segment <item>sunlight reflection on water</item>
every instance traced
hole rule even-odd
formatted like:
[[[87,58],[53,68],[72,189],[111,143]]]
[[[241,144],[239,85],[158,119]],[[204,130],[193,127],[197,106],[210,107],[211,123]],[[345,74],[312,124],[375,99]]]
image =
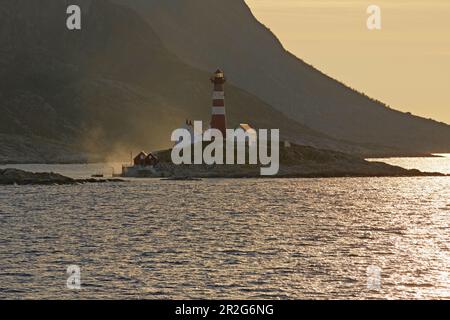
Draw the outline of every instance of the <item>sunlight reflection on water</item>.
[[[408,169],[417,169],[421,171],[428,172],[438,172],[446,174],[450,174],[450,154],[436,154],[436,157],[417,157],[395,158],[388,158],[368,159],[366,160],[373,161],[378,161],[387,163],[391,165],[399,166]]]
[[[450,298],[448,276],[450,261],[450,177],[423,177],[412,178],[270,179],[205,180],[200,182],[162,181],[156,179],[134,180],[120,184],[113,183],[69,186],[16,186],[0,187],[0,226],[1,230],[0,263],[0,298],[144,298],[148,299],[251,298]],[[82,291],[76,292],[66,289],[66,269],[71,263],[81,266]],[[368,290],[366,269],[370,266],[380,267],[381,271],[381,285],[379,290]]]

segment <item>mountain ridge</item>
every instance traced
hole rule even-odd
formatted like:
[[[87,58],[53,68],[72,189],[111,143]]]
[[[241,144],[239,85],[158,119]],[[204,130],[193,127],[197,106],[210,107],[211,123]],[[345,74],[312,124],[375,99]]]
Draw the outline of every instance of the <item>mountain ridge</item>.
[[[214,71],[220,63],[205,71],[187,63],[168,49],[158,33],[136,8],[117,4],[118,0],[42,0],[38,3],[25,0],[4,0],[0,14],[0,123],[0,162],[70,162],[99,161],[118,155],[127,158],[130,151],[162,149],[170,146],[170,133],[188,118],[209,123],[211,98],[210,72]],[[227,109],[230,127],[246,122],[260,128],[281,128],[282,138],[299,144],[369,156],[408,155],[428,152],[400,146],[387,146],[379,142],[361,142],[325,134],[302,124],[253,94],[235,85],[235,77],[225,69],[229,83],[227,87]],[[70,31],[65,28],[66,9],[69,4],[78,4],[82,9],[82,31]],[[179,4],[189,6],[198,1],[188,2],[170,0],[158,3],[180,8]],[[239,2],[233,1],[239,12]],[[204,40],[192,39],[196,44]],[[147,4],[157,3],[148,0]]]
[[[299,122],[313,129],[336,138],[359,143],[380,145],[420,152],[428,152],[445,151],[450,149],[450,125],[416,116],[389,108],[384,104],[357,91],[321,72],[286,50],[278,39],[271,31],[255,18],[247,4],[242,0],[221,1],[217,0],[170,0],[162,2],[155,0],[113,0],[118,3],[133,8],[143,16],[172,52],[176,53],[182,60],[191,65],[204,70],[219,64],[224,66],[235,84],[259,97],[273,107]],[[214,48],[212,53],[206,48]]]
[[[24,0],[5,0],[5,5],[0,13],[0,44],[0,64],[4,65],[0,72],[0,162],[42,162],[100,161],[103,156],[128,155],[131,150],[166,148],[170,145],[170,133],[187,118],[209,121],[212,89],[209,79],[210,74],[187,65],[166,49],[151,27],[132,10],[104,0],[87,0],[69,1],[43,0],[38,3]],[[367,152],[370,148],[334,139],[303,126],[281,114],[255,96],[232,85],[227,85],[227,107],[230,125],[234,126],[241,122],[248,122],[263,128],[281,128],[284,138],[306,144],[355,152]],[[65,10],[68,4],[80,4],[83,14],[81,31],[70,31],[65,28]]]

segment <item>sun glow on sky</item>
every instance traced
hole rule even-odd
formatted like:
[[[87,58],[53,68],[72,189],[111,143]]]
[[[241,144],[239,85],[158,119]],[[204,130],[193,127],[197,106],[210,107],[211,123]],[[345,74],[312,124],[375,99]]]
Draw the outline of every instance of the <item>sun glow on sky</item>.
[[[256,17],[274,32],[288,50],[320,70],[356,89],[386,103],[396,109],[445,122],[450,124],[450,0],[375,0],[371,1],[357,0],[346,1],[310,0],[246,0]],[[369,31],[366,26],[367,8],[371,3],[381,7],[382,21],[382,29],[378,31]]]

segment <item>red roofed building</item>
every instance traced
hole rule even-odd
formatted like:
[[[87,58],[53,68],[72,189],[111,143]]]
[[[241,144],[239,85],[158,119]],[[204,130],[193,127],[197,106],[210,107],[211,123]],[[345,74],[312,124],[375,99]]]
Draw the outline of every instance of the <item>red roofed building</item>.
[[[145,166],[146,159],[148,155],[148,154],[143,151],[142,151],[134,158],[133,162],[135,166]]]

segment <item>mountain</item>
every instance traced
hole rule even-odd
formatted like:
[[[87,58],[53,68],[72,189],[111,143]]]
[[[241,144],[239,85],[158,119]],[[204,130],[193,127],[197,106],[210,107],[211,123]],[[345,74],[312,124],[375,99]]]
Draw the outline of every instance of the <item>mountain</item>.
[[[147,21],[163,41],[167,48],[188,64],[204,70],[210,70],[218,65],[223,66],[234,84],[257,96],[284,114],[306,126],[330,136],[377,148],[381,146],[414,152],[445,152],[450,150],[450,125],[396,111],[379,102],[364,95],[327,76],[285,50],[279,40],[263,25],[257,21],[243,0],[113,0],[139,12]],[[308,32],[306,29],[297,32]]]
[[[188,118],[202,120],[209,124],[212,88],[209,79],[214,67],[207,73],[186,64],[166,49],[162,42],[149,25],[135,11],[104,0],[81,0],[75,1],[53,0],[30,1],[26,0],[3,0],[0,15],[0,131],[0,161],[5,162],[55,162],[76,161],[90,157],[94,160],[109,156],[128,154],[132,150],[163,148],[170,146],[170,133]],[[358,145],[336,140],[308,128],[289,118],[255,96],[232,85],[227,85],[227,109],[230,126],[235,126],[244,121],[263,128],[282,128],[283,135],[293,141],[325,147],[352,150],[367,150]],[[78,4],[82,9],[82,31],[69,31],[66,27],[66,9],[69,4]]]
[[[258,128],[280,128],[282,137],[295,143],[365,155],[393,154],[439,150],[448,145],[448,127],[418,118],[423,126],[402,122],[405,132],[410,134],[410,144],[402,140],[402,136],[390,135],[383,131],[378,132],[381,139],[373,132],[373,139],[364,140],[353,136],[341,137],[335,133],[327,134],[304,125],[302,119],[286,111],[266,97],[284,88],[288,97],[293,83],[276,81],[268,76],[275,68],[272,63],[280,57],[279,68],[285,68],[285,56],[276,56],[281,47],[274,37],[255,20],[246,6],[240,1],[217,2],[212,0],[203,3],[203,13],[195,12],[203,2],[198,0],[129,2],[104,0],[42,0],[38,1],[18,0],[3,0],[0,13],[0,162],[68,162],[90,160],[102,160],[106,157],[128,156],[130,151],[162,149],[170,146],[170,133],[188,118],[202,120],[209,124],[212,88],[209,81],[210,75],[218,66],[224,67],[229,82],[226,87],[227,113],[230,128],[242,123],[250,123]],[[262,49],[256,46],[246,53],[248,46],[245,41],[253,42],[247,31],[228,34],[229,40],[216,42],[212,34],[216,31],[219,39],[222,31],[232,23],[253,24],[262,30],[256,39]],[[401,114],[390,110],[338,84],[339,89],[322,92],[322,96],[339,95],[338,105],[344,110],[347,102],[355,97],[387,113]],[[69,31],[66,27],[66,7],[76,3],[82,8],[82,31]],[[305,67],[314,77],[299,72],[295,81],[312,87],[325,78],[329,85],[336,83],[309,67]],[[258,94],[241,79],[248,79],[257,87],[267,81],[264,92]],[[185,57],[195,53],[209,66],[197,65]],[[255,62],[264,61],[269,53],[274,59],[263,68],[255,69]],[[216,16],[216,8],[226,20],[219,22],[204,17]],[[187,51],[176,50],[173,45],[177,38],[183,43]],[[349,129],[364,135],[356,120]],[[354,118],[371,115],[369,107],[368,112],[359,112]],[[272,52],[263,50],[271,40]],[[293,66],[302,63],[295,58]],[[255,61],[248,58],[252,51]],[[364,111],[367,106],[361,104],[360,109]],[[192,25],[183,25],[188,20]]]

